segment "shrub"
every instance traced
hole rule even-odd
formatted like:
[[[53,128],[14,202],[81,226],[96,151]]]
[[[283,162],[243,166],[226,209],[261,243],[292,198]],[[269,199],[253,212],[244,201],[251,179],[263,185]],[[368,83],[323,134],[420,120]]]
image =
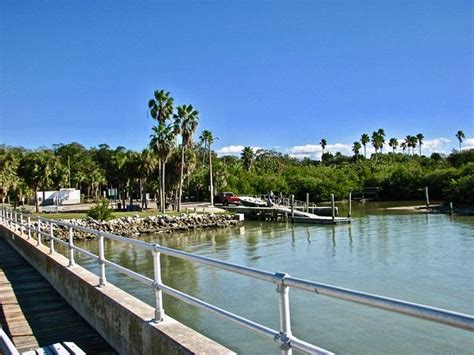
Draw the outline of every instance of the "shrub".
[[[113,216],[112,211],[109,207],[109,202],[108,200],[104,198],[89,210],[87,216],[99,221],[105,221],[111,219]]]

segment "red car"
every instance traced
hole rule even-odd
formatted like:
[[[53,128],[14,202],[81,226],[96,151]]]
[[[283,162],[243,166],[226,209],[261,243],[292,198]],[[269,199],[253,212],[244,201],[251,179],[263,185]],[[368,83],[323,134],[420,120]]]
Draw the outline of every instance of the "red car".
[[[234,193],[230,192],[221,192],[217,197],[217,201],[218,201],[224,205],[226,206],[231,204],[238,205],[240,204],[240,200],[239,199]]]

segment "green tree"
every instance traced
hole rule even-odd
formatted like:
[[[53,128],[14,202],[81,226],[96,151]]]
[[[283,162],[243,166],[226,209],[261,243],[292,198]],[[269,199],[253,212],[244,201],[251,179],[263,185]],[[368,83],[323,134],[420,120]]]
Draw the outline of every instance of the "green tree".
[[[364,156],[366,159],[366,145],[370,142],[370,138],[368,134],[365,133],[361,135],[361,139],[360,141],[364,148]]]
[[[322,149],[321,157],[321,161],[323,161],[323,156],[325,152],[324,151],[327,145],[327,143],[326,139],[322,138],[324,139],[321,139],[320,143],[319,143]]]
[[[154,98],[150,99],[148,103],[148,107],[150,111],[150,114],[153,119],[157,120],[158,124],[153,130],[151,147],[158,154],[159,158],[160,193],[160,209],[163,213],[165,209],[165,202],[166,198],[165,193],[165,168],[166,162],[162,161],[162,157],[168,158],[171,153],[172,146],[168,151],[169,145],[168,140],[172,134],[174,140],[174,134],[173,127],[167,125],[166,121],[172,117],[174,109],[174,101],[169,92],[162,90],[158,90],[154,92]],[[165,139],[160,144],[159,139]]]
[[[181,159],[180,176],[178,196],[178,211],[181,211],[182,191],[184,170],[185,160],[185,149],[190,147],[192,144],[192,137],[196,130],[198,125],[199,119],[199,115],[198,111],[194,110],[193,105],[184,105],[177,107],[177,112],[174,116],[175,122],[174,121],[175,128],[175,132],[180,134],[182,138],[181,151]]]
[[[421,147],[423,143],[424,137],[424,135],[420,133],[416,135],[417,140],[419,148],[419,154],[421,157]]]
[[[156,153],[159,158],[161,178],[160,195],[160,210],[162,213],[165,212],[166,204],[166,184],[165,186],[166,163],[174,147],[175,143],[175,130],[173,125],[165,125],[159,122],[157,126],[152,127],[153,132],[154,132],[151,136],[150,148]]]
[[[463,150],[462,149],[462,143],[464,138],[465,140],[465,135],[463,131],[462,130],[458,130],[456,134],[456,138],[458,139],[459,143],[459,151]]]
[[[359,153],[362,146],[359,141],[355,141],[353,144],[352,150],[354,153],[356,157],[356,159],[358,159]]]
[[[388,143],[391,148],[392,148],[392,152],[395,153],[395,151],[397,148],[398,144],[398,140],[395,138],[391,138]]]
[[[250,171],[253,164],[253,162],[255,159],[255,154],[252,148],[248,146],[245,146],[241,154],[241,158],[244,168],[246,171]]]
[[[213,136],[212,132],[208,130],[204,130],[201,134],[200,138],[201,144],[204,144],[204,146],[208,151],[209,174],[210,188],[210,201],[212,207],[214,204],[214,192],[213,179],[212,158],[212,153],[211,146],[217,138]]]

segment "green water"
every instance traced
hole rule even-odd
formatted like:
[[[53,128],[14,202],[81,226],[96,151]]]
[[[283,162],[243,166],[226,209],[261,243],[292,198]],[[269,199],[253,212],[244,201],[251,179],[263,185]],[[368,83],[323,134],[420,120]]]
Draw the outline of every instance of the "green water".
[[[143,239],[190,252],[264,270],[286,272],[298,277],[466,313],[474,314],[474,218],[379,211],[380,205],[365,205],[354,205],[354,215],[358,218],[350,225],[331,226],[279,224],[263,222],[246,222],[242,226],[231,229],[151,236]],[[293,333],[299,338],[339,354],[471,354],[474,347],[473,333],[413,318],[291,289],[290,293]],[[278,301],[274,285],[216,269],[164,256],[162,260],[163,278],[164,283],[218,306],[278,330]],[[273,342],[207,313],[165,296],[165,311],[169,315],[239,353],[252,354],[279,353],[279,349]],[[106,247],[106,258],[152,277],[151,253],[110,240]],[[153,303],[151,290],[125,276],[108,270],[108,280],[148,303]],[[97,266],[86,258],[78,258],[80,264],[96,272]],[[96,242],[85,242],[81,245],[96,252]]]

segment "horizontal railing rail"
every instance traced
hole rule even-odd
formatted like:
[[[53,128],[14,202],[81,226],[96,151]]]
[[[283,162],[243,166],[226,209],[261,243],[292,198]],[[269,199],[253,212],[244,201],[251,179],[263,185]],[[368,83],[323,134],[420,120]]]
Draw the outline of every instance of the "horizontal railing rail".
[[[155,289],[155,321],[159,322],[164,319],[164,312],[162,298],[163,293],[194,306],[205,310],[263,336],[270,338],[279,343],[283,354],[291,354],[293,348],[309,354],[331,354],[328,351],[299,339],[292,334],[289,304],[289,291],[290,287],[310,292],[406,315],[427,320],[470,331],[474,331],[474,316],[419,304],[320,283],[293,277],[284,273],[275,273],[248,267],[189,253],[155,244],[128,238],[118,235],[73,224],[25,214],[2,208],[1,213],[1,223],[11,229],[30,239],[36,236],[36,245],[42,245],[42,237],[49,239],[51,253],[55,252],[54,243],[59,243],[68,248],[69,266],[75,266],[74,252],[78,252],[97,261],[100,267],[99,274],[99,285],[103,287],[106,283],[105,266],[127,275],[144,284]],[[280,327],[278,331],[237,315],[199,299],[165,285],[161,279],[161,271],[160,258],[161,254],[214,267],[238,274],[276,284],[279,297],[279,307]],[[104,238],[126,243],[148,250],[153,253],[154,269],[154,275],[153,279],[106,259],[104,255]],[[85,232],[96,236],[98,241],[98,255],[73,244],[74,230]],[[54,235],[54,229],[59,226],[68,230],[68,242],[62,240]]]

